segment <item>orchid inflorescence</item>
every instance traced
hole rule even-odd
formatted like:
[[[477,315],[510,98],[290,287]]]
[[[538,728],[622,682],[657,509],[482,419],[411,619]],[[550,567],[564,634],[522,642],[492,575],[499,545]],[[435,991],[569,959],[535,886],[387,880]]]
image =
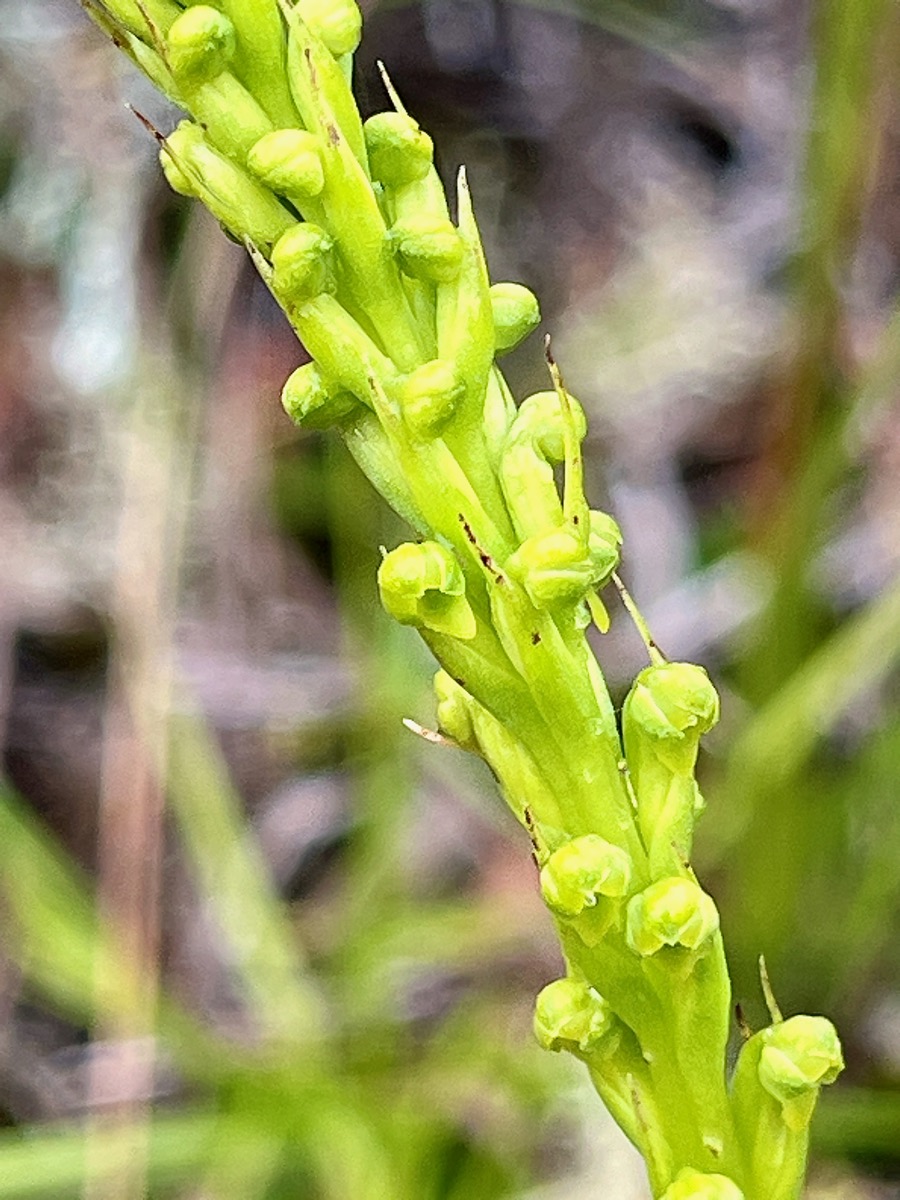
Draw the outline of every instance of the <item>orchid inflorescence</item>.
[[[703,805],[694,774],[700,738],[718,719],[718,694],[701,666],[666,661],[647,635],[649,664],[637,675],[618,718],[585,631],[610,622],[598,592],[617,578],[621,535],[612,517],[587,507],[580,459],[586,419],[547,351],[552,386],[517,405],[495,361],[540,324],[536,297],[516,282],[491,284],[464,170],[456,179],[455,220],[433,161],[432,144],[385,79],[392,108],[362,121],[349,84],[362,21],[354,0],[217,0],[214,4],[153,0],[83,0],[89,14],[188,117],[160,140],[161,165],[173,189],[201,200],[230,234],[244,244],[310,357],[284,384],[283,407],[302,429],[336,429],[366,474],[417,537],[385,553],[377,576],[382,603],[393,618],[418,630],[441,666],[434,680],[442,738],[485,758],[534,847],[543,897],[559,931],[567,971],[536,998],[535,1031],[541,1045],[580,1057],[615,1119],[646,1158],[653,1194],[663,1200],[790,1200],[802,1188],[810,1119],[819,1088],[836,1077],[843,1065],[835,1029],[822,1017],[796,1016],[746,1036],[729,1080],[725,1061],[732,1032],[730,987],[716,906],[689,866],[694,825]]]

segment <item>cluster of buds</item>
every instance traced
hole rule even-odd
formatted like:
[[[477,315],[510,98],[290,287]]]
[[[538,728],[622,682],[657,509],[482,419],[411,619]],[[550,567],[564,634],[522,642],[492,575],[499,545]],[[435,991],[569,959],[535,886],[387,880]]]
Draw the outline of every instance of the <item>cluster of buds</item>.
[[[433,145],[386,81],[391,108],[362,121],[349,84],[362,21],[354,0],[83,0],[90,14],[188,118],[160,139],[162,168],[175,191],[198,198],[248,251],[310,357],[284,385],[283,407],[299,427],[337,430],[370,480],[413,530],[416,539],[386,552],[377,577],[383,605],[400,622],[417,627],[441,666],[434,682],[444,737],[485,758],[533,842],[544,899],[559,931],[567,972],[538,996],[534,1027],[541,1045],[581,1057],[613,1114],[646,1157],[654,1194],[662,1200],[791,1200],[802,1180],[809,1123],[818,1090],[841,1070],[840,1045],[824,1018],[780,1019],[745,1042],[731,1082],[725,1078],[731,999],[716,905],[695,880],[690,861],[694,824],[703,807],[694,774],[700,738],[718,719],[718,696],[702,667],[665,661],[648,638],[649,664],[637,677],[618,718],[585,633],[592,622],[605,632],[610,620],[598,593],[616,577],[622,535],[612,517],[589,508],[583,489],[581,449],[587,422],[548,354],[552,386],[517,405],[495,361],[538,327],[536,297],[519,283],[491,283],[464,171],[457,178],[453,212],[433,163]]]

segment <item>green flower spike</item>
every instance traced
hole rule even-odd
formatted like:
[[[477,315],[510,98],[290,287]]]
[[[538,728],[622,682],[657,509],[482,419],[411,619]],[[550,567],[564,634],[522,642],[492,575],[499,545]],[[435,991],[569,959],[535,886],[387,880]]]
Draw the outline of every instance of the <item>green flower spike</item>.
[[[692,880],[682,877],[660,879],[630,900],[627,910],[626,940],[630,948],[641,957],[648,957],[656,954],[665,947],[697,950],[715,934],[719,927],[719,915],[714,901]]]
[[[554,1051],[566,1050],[572,1053],[588,1053],[597,1049],[601,1042],[615,1035],[617,1019],[603,998],[593,988],[574,978],[563,978],[554,981],[543,988],[536,999],[534,1025],[535,1038],[543,1048]]]
[[[461,567],[451,552],[437,542],[427,541],[422,543],[405,543],[386,555],[379,568],[378,581],[382,602],[387,612],[401,623],[466,640],[476,636],[475,616],[465,597],[465,583]]]
[[[632,873],[632,861],[626,852],[597,835],[589,834],[568,841],[554,851],[541,869],[540,884],[543,897],[549,908],[561,918],[568,921],[588,946],[596,945],[609,929],[620,907],[619,902],[629,889]]]
[[[490,296],[495,334],[495,350],[497,355],[505,354],[515,348],[540,324],[541,316],[537,298],[528,288],[516,283],[507,282],[491,285]]]
[[[639,673],[623,707],[623,742],[631,780],[637,800],[640,829],[649,855],[651,875],[658,876],[684,871],[691,852],[695,820],[702,809],[702,800],[693,775],[701,736],[716,723],[719,713],[718,695],[702,667],[687,663],[663,663],[650,666]]]
[[[659,1200],[744,1200],[744,1193],[733,1181],[721,1174],[706,1174],[688,1168],[680,1172],[676,1179],[661,1196]]]
[[[306,363],[295,370],[285,383],[282,393],[282,404],[287,414],[296,425],[308,430],[323,430],[341,425],[350,418],[360,414],[362,406],[352,394],[342,389],[330,387],[315,363]]]

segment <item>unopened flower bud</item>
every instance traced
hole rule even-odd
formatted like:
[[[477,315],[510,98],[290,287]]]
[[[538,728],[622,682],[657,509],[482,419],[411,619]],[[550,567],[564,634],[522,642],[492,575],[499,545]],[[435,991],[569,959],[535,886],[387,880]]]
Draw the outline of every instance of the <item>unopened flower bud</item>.
[[[507,561],[506,568],[511,576],[521,582],[533,604],[540,609],[551,609],[578,604],[595,585],[597,572],[583,538],[571,525],[561,525],[525,540]]]
[[[538,995],[535,1006],[534,1029],[536,1039],[543,1048],[554,1051],[566,1050],[588,1052],[596,1048],[600,1042],[614,1032],[617,1020],[605,1000],[585,983],[571,978],[562,978],[549,983]]]
[[[387,187],[398,188],[424,178],[431,168],[433,159],[433,144],[431,139],[419,126],[417,122],[406,114],[391,111],[375,114],[364,123],[363,129],[372,177]]]
[[[437,702],[437,716],[440,730],[464,749],[475,750],[479,747],[472,720],[471,699],[463,688],[442,668],[434,676],[433,685]]]
[[[707,1174],[688,1168],[681,1171],[676,1179],[664,1192],[660,1200],[744,1200],[744,1193],[733,1181],[721,1174]]]
[[[692,771],[700,736],[714,726],[720,716],[718,695],[705,670],[696,664],[671,662],[651,666],[640,672],[626,701],[627,718],[638,726],[644,735],[652,737],[657,744],[657,752],[673,770]]]
[[[398,388],[398,397],[404,417],[410,426],[419,433],[435,435],[445,426],[452,417],[464,390],[462,382],[452,363],[441,359],[434,359],[422,365],[403,379]]]
[[[626,941],[631,949],[643,958],[653,955],[665,947],[681,947],[697,951],[719,928],[719,915],[714,901],[695,882],[685,877],[674,876],[658,880],[630,900],[627,910]]]
[[[166,59],[176,80],[197,84],[213,79],[226,70],[234,56],[236,43],[234,25],[225,14],[210,6],[199,4],[186,9],[171,25],[166,41]]]
[[[362,405],[349,391],[329,386],[315,363],[309,362],[300,366],[290,375],[284,386],[281,397],[283,406],[287,414],[295,424],[309,430],[324,430],[341,424],[348,418],[359,413]]]
[[[618,523],[608,514],[599,510],[590,510],[589,554],[593,565],[595,578],[594,587],[600,589],[608,582],[619,564],[622,535]]]
[[[250,178],[229,159],[208,145],[201,129],[192,122],[184,121],[168,136],[160,152],[160,160],[168,182],[176,192],[200,198],[225,228],[238,238],[247,238],[265,251],[296,223],[295,218],[282,207],[273,195]]]
[[[575,918],[585,910],[595,908],[602,898],[619,898],[625,895],[631,881],[632,865],[630,857],[624,850],[610,843],[598,835],[588,834],[573,839],[565,843],[553,852],[541,870],[540,879],[541,891],[546,904],[561,917]]]
[[[273,248],[272,257],[273,276],[272,286],[277,295],[285,301],[299,304],[335,289],[332,261],[333,240],[320,226],[305,222],[296,224],[281,237]]]
[[[307,131],[295,129],[281,129],[266,134],[255,143],[248,154],[247,167],[258,180],[272,190],[287,197],[312,198],[320,194],[324,186],[324,174],[318,139]]]
[[[830,1021],[820,1016],[797,1015],[775,1025],[762,1033],[765,1043],[761,1052],[758,1071],[761,1084],[771,1095],[784,1104],[804,1096],[822,1085],[832,1083],[844,1068],[842,1049],[836,1030]]]
[[[459,272],[463,255],[463,245],[458,232],[450,221],[426,216],[408,218],[395,224],[389,232],[389,238],[404,272],[412,277],[429,282],[446,283],[456,278]]]
[[[438,542],[426,541],[421,543],[405,543],[387,554],[379,567],[378,581],[382,603],[387,611],[400,622],[462,639],[474,638],[476,630],[475,616],[465,596],[465,583],[462,569],[452,553]]]
[[[495,334],[495,351],[499,356],[515,348],[539,325],[541,317],[538,301],[534,293],[522,285],[512,282],[496,283],[490,289],[490,295]]]
[[[362,20],[360,9],[354,0],[297,0],[295,10],[305,23],[320,39],[331,53],[336,57],[351,53],[356,50],[361,38]]]

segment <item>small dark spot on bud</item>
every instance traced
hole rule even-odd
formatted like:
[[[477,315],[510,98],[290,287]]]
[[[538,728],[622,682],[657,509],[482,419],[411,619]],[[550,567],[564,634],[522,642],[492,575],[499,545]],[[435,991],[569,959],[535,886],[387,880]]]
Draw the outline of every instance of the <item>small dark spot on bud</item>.
[[[538,645],[541,641],[541,637],[539,631],[534,631],[531,635],[531,641],[532,645]]]
[[[580,519],[578,515],[574,515],[572,519],[573,525],[578,526],[580,522]]]

